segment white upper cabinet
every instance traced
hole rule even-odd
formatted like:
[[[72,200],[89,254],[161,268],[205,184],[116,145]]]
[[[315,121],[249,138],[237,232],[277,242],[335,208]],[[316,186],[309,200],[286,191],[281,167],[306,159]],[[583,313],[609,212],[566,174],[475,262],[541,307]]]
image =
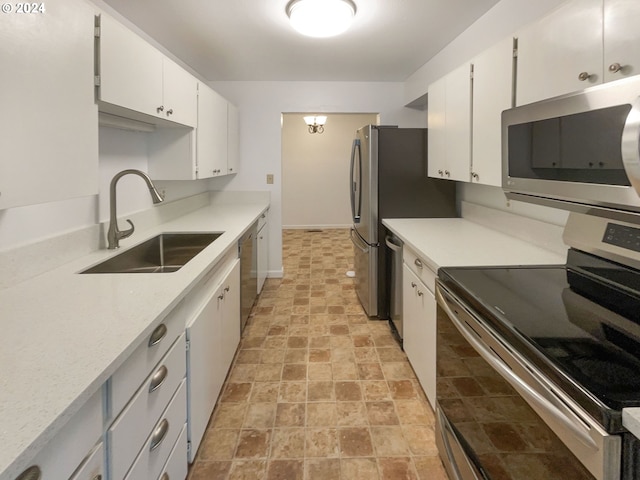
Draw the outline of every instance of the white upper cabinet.
[[[604,5],[604,75],[605,81],[612,81],[628,76],[640,74],[640,51],[638,47],[640,40],[640,30],[638,26],[640,22],[640,2],[636,0],[605,0]]]
[[[197,153],[197,178],[206,178],[227,174],[228,137],[227,118],[227,101],[213,90],[200,82],[198,89],[198,120],[196,149]]]
[[[2,139],[0,143],[0,209],[55,201],[98,194],[98,114],[94,99],[93,74],[94,10],[84,1],[46,2],[46,11],[42,13],[2,15],[2,25],[0,29],[0,94],[2,109],[0,124]]]
[[[473,92],[472,153],[471,182],[496,186],[501,186],[502,171],[501,166],[501,117],[502,111],[512,107],[513,76],[513,38],[506,38],[476,57],[473,61]]]
[[[100,18],[99,50],[96,54],[98,59],[99,92],[100,110],[126,116],[122,109],[140,113],[146,116],[194,127],[197,123],[197,80],[192,76],[137,35],[112,18],[103,14]],[[150,120],[132,115],[127,115],[135,119]]]
[[[636,0],[572,0],[554,11],[548,16],[524,29],[518,35],[517,88],[517,106],[584,89],[591,86],[640,73],[640,51],[637,47],[640,37],[640,32],[637,26],[640,21],[640,3]]]
[[[469,182],[470,176],[471,148],[471,81],[470,64],[465,64],[449,74],[430,85],[428,91],[428,155],[429,159],[428,174],[431,177]]]
[[[237,173],[239,169],[239,119],[237,107],[230,103],[227,103],[227,120],[228,124],[227,137],[227,173],[232,174]]]

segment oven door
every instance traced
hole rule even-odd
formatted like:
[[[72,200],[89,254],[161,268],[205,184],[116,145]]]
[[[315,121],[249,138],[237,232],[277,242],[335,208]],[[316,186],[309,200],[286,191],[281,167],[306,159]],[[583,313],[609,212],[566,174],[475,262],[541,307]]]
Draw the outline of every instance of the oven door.
[[[438,282],[436,293],[438,304],[437,329],[437,378],[436,435],[440,454],[452,479],[512,479],[579,480],[583,479],[620,480],[621,438],[617,435],[609,435],[584,411],[508,345],[476,314],[455,295]]]

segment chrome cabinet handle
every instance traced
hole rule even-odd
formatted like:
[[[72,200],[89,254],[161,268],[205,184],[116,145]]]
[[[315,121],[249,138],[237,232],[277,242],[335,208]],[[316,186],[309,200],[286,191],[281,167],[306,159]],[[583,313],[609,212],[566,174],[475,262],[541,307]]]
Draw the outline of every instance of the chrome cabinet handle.
[[[436,172],[441,176],[443,175],[443,170],[440,169]]]
[[[476,180],[479,180],[479,176],[478,173],[474,172],[471,172],[471,177]]]
[[[228,170],[231,172],[232,170],[233,172],[233,168],[230,167]]]
[[[160,113],[164,111],[164,106],[160,105],[162,106],[157,107],[157,113]]]
[[[417,286],[418,285],[414,282],[411,282],[411,286],[412,288],[416,288]]]
[[[422,269],[423,267],[422,261],[420,259],[416,259],[415,258],[414,263],[418,268]]]
[[[39,467],[34,465],[29,467],[20,474],[15,480],[40,480],[42,477],[42,473]]]
[[[608,68],[609,72],[613,73],[617,73],[622,70],[623,66],[619,63],[612,63]]]
[[[95,475],[92,479],[93,480],[102,480],[102,478],[103,478],[101,474],[99,474]]]
[[[165,381],[168,375],[168,371],[167,367],[163,365],[153,374],[149,388],[149,394],[160,388]]]
[[[423,292],[419,290],[417,292],[418,296],[423,296]]]
[[[444,172],[447,177],[450,177],[450,171],[446,170]]]
[[[158,448],[166,436],[168,432],[169,428],[169,423],[167,419],[163,419],[155,430],[152,435],[150,447],[150,451],[153,451]]]
[[[169,109],[166,114],[168,115],[166,116],[169,116],[173,114],[173,109]]]
[[[217,296],[218,300],[223,300],[225,298],[224,295],[225,294],[221,294]]]
[[[166,335],[168,330],[165,324],[160,324],[152,333],[148,343],[148,347],[152,347],[160,343]]]
[[[591,78],[591,74],[585,71],[581,72],[580,72],[578,76],[579,81],[585,81]]]
[[[230,290],[230,286],[226,286],[224,289],[224,292],[229,292]]]

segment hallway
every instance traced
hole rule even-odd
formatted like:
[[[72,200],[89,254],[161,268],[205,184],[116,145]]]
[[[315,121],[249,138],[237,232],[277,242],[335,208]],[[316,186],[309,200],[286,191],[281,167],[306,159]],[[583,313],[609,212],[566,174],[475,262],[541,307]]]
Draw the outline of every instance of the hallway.
[[[432,411],[404,354],[391,334],[387,321],[369,320],[364,314],[353,289],[353,280],[344,274],[353,266],[353,254],[348,230],[326,230],[320,231],[284,230],[283,236],[284,278],[268,280],[253,310],[229,375],[188,478],[192,480],[276,480],[366,480],[447,480],[435,447]]]

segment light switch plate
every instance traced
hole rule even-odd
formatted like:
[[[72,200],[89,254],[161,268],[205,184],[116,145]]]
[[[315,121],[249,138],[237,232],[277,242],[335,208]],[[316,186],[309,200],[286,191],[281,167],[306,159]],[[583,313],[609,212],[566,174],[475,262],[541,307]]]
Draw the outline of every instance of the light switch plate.
[[[273,184],[274,182],[274,175],[272,174],[267,174],[266,179],[266,183],[269,184]]]

